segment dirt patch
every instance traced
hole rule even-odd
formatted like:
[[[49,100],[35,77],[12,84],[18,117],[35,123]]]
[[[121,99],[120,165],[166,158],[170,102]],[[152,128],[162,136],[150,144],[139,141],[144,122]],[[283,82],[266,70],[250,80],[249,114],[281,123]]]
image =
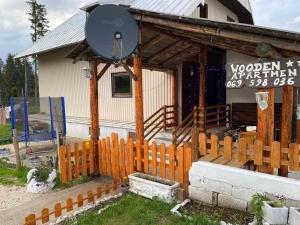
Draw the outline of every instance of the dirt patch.
[[[215,215],[219,216],[221,220],[226,222],[227,223],[243,225],[247,225],[251,222],[253,221],[254,217],[252,214],[245,212],[237,210],[232,209],[228,209],[217,207],[210,206],[203,204],[195,202],[193,202],[188,204],[181,210],[184,214],[188,215],[192,215],[200,213],[203,213],[209,215]]]
[[[0,211],[1,211],[15,207],[23,204],[24,203],[29,201],[40,197],[42,195],[40,194],[31,194],[26,192],[26,187],[20,187],[12,186],[14,187],[2,186],[0,184]]]

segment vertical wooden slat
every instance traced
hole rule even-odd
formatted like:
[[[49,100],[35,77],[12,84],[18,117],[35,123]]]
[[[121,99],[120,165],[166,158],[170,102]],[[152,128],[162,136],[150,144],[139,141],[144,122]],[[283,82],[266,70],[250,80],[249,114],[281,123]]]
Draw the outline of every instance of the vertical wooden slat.
[[[160,147],[160,174],[162,178],[166,178],[166,151],[165,144],[161,144]]]
[[[149,146],[148,141],[144,141],[144,158],[143,156],[144,160],[144,172],[145,174],[149,174]]]
[[[170,176],[170,180],[173,180],[174,182],[175,178],[175,146],[172,144],[169,148],[169,161],[170,159],[169,166]]]
[[[238,143],[239,153],[239,161],[242,163],[246,163],[247,161],[247,144],[245,139],[243,138],[241,138]]]
[[[201,133],[199,136],[199,148],[200,154],[201,156],[205,156],[207,153],[207,140],[206,135],[205,133]]]
[[[224,159],[229,160],[233,159],[232,158],[232,137],[228,136],[227,135],[224,139]]]
[[[184,148],[184,188],[187,193],[188,193],[189,179],[189,171],[192,165],[192,150],[189,146]]]
[[[110,139],[108,136],[106,139],[106,151],[107,167],[107,175],[110,176],[112,175],[112,171],[111,158],[111,148]]]
[[[212,135],[211,138],[211,146],[210,155],[213,157],[218,157],[219,151],[219,139],[217,135]]]
[[[258,166],[262,166],[263,164],[263,142],[260,140],[256,140],[254,144],[254,164]]]
[[[88,203],[93,203],[94,201],[94,195],[92,191],[88,191],[87,194],[88,199]]]
[[[72,198],[68,198],[66,202],[66,211],[69,212],[73,210],[73,202]]]
[[[95,142],[91,140],[89,143],[90,143],[89,146],[90,146],[89,151],[89,171],[90,175],[94,175],[94,155],[95,149],[94,145],[95,147]]]
[[[292,143],[294,144],[290,144],[290,169],[293,171],[299,171],[300,167],[299,169],[299,146],[300,145]]]
[[[276,168],[280,168],[281,162],[281,149],[280,142],[278,142],[274,141],[273,143],[272,141],[271,148],[271,166],[273,169]]]
[[[107,170],[107,165],[106,150],[106,140],[104,139],[103,138],[101,142],[102,156],[102,161],[103,175],[108,175]]]
[[[54,207],[54,214],[55,218],[60,217],[62,214],[62,208],[61,203],[56,203]]]
[[[83,196],[84,195],[80,194],[77,196],[77,203],[78,207],[82,207],[83,205]]]
[[[120,160],[119,145],[119,141],[118,134],[115,134],[115,147],[114,145],[115,150],[115,154],[114,155],[115,159],[115,163],[116,169],[115,167],[116,178],[119,179],[120,179]]]
[[[41,214],[42,220],[42,224],[49,222],[49,209],[48,208],[44,208],[43,210],[42,208]]]
[[[25,219],[25,224],[28,225],[36,225],[36,218],[35,214],[32,214],[28,215]]]
[[[116,134],[114,133],[112,133],[111,138],[112,143],[111,156],[111,162],[112,168],[111,166],[112,172],[112,177],[115,178],[116,176],[116,157],[115,159],[116,151],[116,139],[115,141]]]
[[[72,171],[71,156],[71,145],[67,145],[67,178],[69,182],[72,181]]]
[[[129,174],[135,173],[134,172],[134,147],[132,138],[129,138],[128,141],[129,157]]]
[[[126,150],[125,154],[126,158],[126,174],[129,175],[130,173],[130,152],[129,148],[130,150],[129,145],[131,144],[129,144],[131,137],[130,139],[128,135],[126,146]]]
[[[136,148],[137,164],[137,170],[138,172],[142,172],[142,155],[141,146],[141,142],[140,140],[136,140]]]
[[[80,170],[79,155],[79,146],[77,142],[75,145],[74,155],[75,173],[75,179],[78,179],[80,175]]]
[[[184,188],[183,184],[184,186],[184,154],[183,149],[184,148],[180,147],[177,152],[178,160],[178,180],[182,188],[183,186]]]
[[[102,175],[103,173],[103,169],[102,154],[102,149],[101,140],[99,140],[98,143],[98,166],[99,174]]]
[[[126,166],[125,151],[125,142],[123,138],[121,138],[120,141],[120,147],[121,163],[121,179],[123,180],[126,176]]]
[[[61,177],[60,176],[61,180],[62,185],[63,184],[67,182],[67,174],[65,160],[65,146],[60,146],[60,169],[61,169],[60,173]]]
[[[82,174],[83,176],[87,176],[87,158],[86,143],[84,142],[82,142]]]
[[[152,166],[152,174],[153,176],[157,176],[157,149],[156,142],[152,142],[151,148],[152,154],[152,158],[151,162]]]

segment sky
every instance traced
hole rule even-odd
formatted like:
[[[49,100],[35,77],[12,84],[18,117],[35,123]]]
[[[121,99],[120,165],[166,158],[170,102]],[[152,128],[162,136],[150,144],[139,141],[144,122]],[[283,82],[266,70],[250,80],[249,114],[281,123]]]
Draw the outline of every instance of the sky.
[[[0,0],[0,56],[4,61],[9,53],[15,54],[29,47],[31,43],[30,30],[30,25],[26,13],[28,11],[28,7],[25,2],[27,0]],[[256,25],[264,26],[300,32],[300,0],[250,0],[252,8],[254,19]],[[48,12],[48,18],[50,22],[50,29],[52,29],[59,25],[74,14],[79,11],[79,8],[96,0],[39,0],[38,2],[46,5]]]

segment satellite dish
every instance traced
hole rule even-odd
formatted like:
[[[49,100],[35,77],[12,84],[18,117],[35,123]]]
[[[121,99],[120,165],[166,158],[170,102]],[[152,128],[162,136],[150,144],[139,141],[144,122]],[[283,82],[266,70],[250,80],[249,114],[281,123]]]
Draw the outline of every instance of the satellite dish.
[[[108,4],[106,5],[102,5],[97,7],[92,11],[87,19],[85,27],[85,31],[87,42],[92,49],[95,53],[109,61],[121,61],[131,56],[135,51],[138,45],[139,35],[138,25],[132,15],[128,11],[121,7],[114,5]]]

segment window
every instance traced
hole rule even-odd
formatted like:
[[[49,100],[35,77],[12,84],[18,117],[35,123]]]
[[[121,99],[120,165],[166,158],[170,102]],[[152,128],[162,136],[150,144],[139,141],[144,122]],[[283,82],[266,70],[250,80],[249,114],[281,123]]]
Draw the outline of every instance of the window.
[[[112,82],[112,97],[117,98],[131,98],[132,96],[132,84],[130,75],[126,73],[113,73],[111,78]]]
[[[227,21],[230,22],[235,22],[235,20],[229,16],[227,16]]]
[[[202,5],[201,3],[199,6],[200,14],[200,18],[208,18],[208,5],[206,4]]]

